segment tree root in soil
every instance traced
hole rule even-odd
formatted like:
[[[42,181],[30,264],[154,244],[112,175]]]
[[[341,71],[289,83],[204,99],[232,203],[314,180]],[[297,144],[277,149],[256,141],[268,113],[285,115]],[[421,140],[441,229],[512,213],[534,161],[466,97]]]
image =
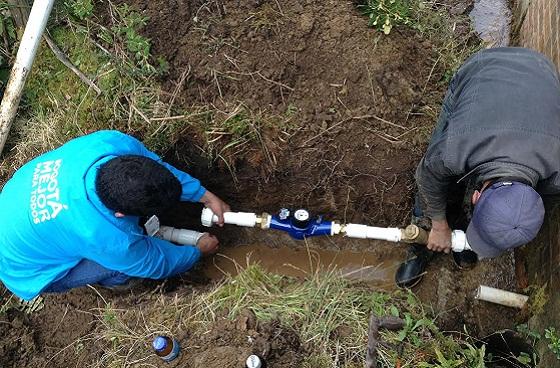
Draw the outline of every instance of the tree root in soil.
[[[379,340],[379,329],[384,328],[390,330],[400,330],[406,324],[403,320],[397,317],[379,317],[372,315],[369,322],[368,341],[368,345],[366,353],[366,363],[365,368],[377,368],[377,348],[379,344],[383,344],[383,342]]]

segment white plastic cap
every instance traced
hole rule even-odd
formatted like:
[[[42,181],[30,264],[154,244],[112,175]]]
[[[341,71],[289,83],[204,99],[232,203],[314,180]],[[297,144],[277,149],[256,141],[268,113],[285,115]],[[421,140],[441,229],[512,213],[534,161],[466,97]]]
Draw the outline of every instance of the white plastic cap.
[[[465,232],[464,232],[460,230],[454,230],[452,233],[452,240],[451,238],[452,246],[452,250],[456,252],[460,252],[466,250],[470,250],[472,249],[468,243]]]
[[[246,367],[249,368],[260,368],[262,367],[262,363],[260,359],[257,355],[250,355],[247,359],[246,363]]]
[[[201,224],[206,227],[212,227],[214,223],[214,216],[215,216],[213,212],[210,208],[205,208],[202,210],[201,217]]]

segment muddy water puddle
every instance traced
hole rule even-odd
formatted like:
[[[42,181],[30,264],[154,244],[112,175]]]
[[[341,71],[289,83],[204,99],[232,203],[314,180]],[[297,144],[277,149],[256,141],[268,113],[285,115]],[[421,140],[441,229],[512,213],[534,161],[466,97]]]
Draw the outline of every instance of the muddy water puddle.
[[[394,275],[403,258],[392,255],[385,257],[369,252],[340,251],[305,248],[295,248],[285,247],[273,248],[263,245],[242,245],[221,250],[213,259],[205,271],[206,276],[212,279],[221,279],[225,274],[236,275],[250,264],[259,264],[267,271],[277,274],[299,278],[309,278],[317,272],[325,272],[332,271],[340,273],[343,277],[351,281],[362,282],[379,289],[390,290],[395,288]]]
[[[473,27],[480,37],[486,42],[489,47],[499,47],[508,46],[510,41],[510,26],[512,15],[508,0],[476,0],[473,8],[470,14],[470,17],[473,23]]]

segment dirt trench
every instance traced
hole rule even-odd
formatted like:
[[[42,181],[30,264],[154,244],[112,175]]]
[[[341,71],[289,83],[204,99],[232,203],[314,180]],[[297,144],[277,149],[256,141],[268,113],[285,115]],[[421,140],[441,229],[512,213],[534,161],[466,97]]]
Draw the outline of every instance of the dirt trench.
[[[232,164],[233,177],[219,158],[213,164],[214,170],[196,159],[198,137],[188,136],[170,152],[177,164],[187,168],[210,188],[229,200],[236,208],[275,211],[281,206],[303,206],[317,212],[344,218],[349,221],[365,221],[382,225],[403,224],[407,221],[413,187],[413,170],[421,155],[423,145],[437,114],[433,109],[443,92],[444,86],[439,83],[445,71],[435,65],[437,57],[432,45],[413,31],[403,28],[386,37],[368,27],[365,19],[350,2],[338,1],[289,1],[234,1],[226,4],[223,18],[213,4],[200,1],[170,2],[168,8],[154,2],[134,1],[130,2],[152,19],[144,33],[153,40],[153,53],[164,56],[170,65],[170,73],[163,86],[173,93],[184,76],[176,101],[183,106],[211,106],[228,113],[242,106],[263,120],[259,138],[251,146],[227,158]],[[290,123],[281,123],[288,116]]]
[[[165,90],[176,97],[175,103],[185,108],[204,105],[229,114],[239,106],[264,120],[283,123],[263,124],[253,145],[227,157],[230,168],[221,159],[211,162],[201,153],[202,137],[187,130],[177,145],[166,154],[167,160],[201,180],[206,187],[221,196],[237,210],[256,211],[274,211],[282,207],[303,207],[341,221],[384,226],[401,226],[409,221],[414,189],[413,174],[436,119],[445,88],[445,73],[433,44],[409,28],[396,28],[388,37],[367,27],[367,21],[350,1],[330,0],[320,2],[309,0],[236,0],[225,2],[223,10],[215,6],[220,2],[193,0],[164,1],[128,0],[129,4],[151,18],[143,33],[152,40],[154,53],[169,61],[169,74],[161,81]],[[100,322],[94,315],[102,302],[92,290],[85,289],[46,297],[45,309],[31,316],[13,311],[0,318],[0,367],[46,367],[97,366],[104,352],[91,338]],[[511,327],[516,314],[509,309],[473,303],[471,293],[479,282],[508,289],[515,288],[512,273],[512,260],[507,257],[479,264],[475,270],[458,272],[448,256],[441,256],[432,263],[417,293],[439,316],[437,321],[445,329],[462,331],[463,323],[469,324],[469,332],[481,335],[503,327]],[[236,323],[218,326],[206,337],[185,337],[194,346],[213,345],[212,351],[201,348],[193,352],[196,357],[182,363],[195,367],[237,367],[250,348],[247,344],[247,331],[264,344],[268,344],[274,367],[292,367],[300,363],[305,350],[292,332],[280,329],[275,324],[258,327]],[[224,247],[252,244],[298,248],[302,245],[282,235],[254,233],[230,228],[217,231]],[[310,245],[318,248],[369,251],[381,260],[390,253],[392,258],[404,257],[405,247],[372,242],[315,240]],[[150,281],[133,294],[122,297],[103,290],[100,294],[117,308],[137,308],[149,306],[154,301],[150,291],[160,283]],[[195,289],[204,289],[209,282],[195,270],[188,275],[168,282],[158,291],[186,297]],[[176,209],[163,220],[169,225],[198,228],[200,207],[187,204]],[[106,4],[98,0],[96,7],[101,15]]]

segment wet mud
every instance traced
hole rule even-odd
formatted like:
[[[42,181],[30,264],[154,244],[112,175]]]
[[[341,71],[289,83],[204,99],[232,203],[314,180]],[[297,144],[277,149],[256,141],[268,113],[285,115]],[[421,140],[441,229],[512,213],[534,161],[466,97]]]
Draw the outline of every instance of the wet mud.
[[[470,16],[474,29],[481,38],[486,43],[487,47],[504,47],[509,45],[510,39],[512,16],[508,0],[475,0]]]
[[[362,282],[381,290],[391,290],[395,289],[394,275],[403,258],[397,254],[383,256],[369,252],[341,251],[314,249],[308,247],[294,248],[287,247],[271,248],[260,245],[246,245],[231,248],[227,248],[217,254],[210,265],[204,271],[205,275],[214,280],[219,279],[226,275],[236,275],[250,264],[258,264],[268,271],[278,274],[302,279],[311,278],[316,274],[325,273],[335,273],[351,281]]]

